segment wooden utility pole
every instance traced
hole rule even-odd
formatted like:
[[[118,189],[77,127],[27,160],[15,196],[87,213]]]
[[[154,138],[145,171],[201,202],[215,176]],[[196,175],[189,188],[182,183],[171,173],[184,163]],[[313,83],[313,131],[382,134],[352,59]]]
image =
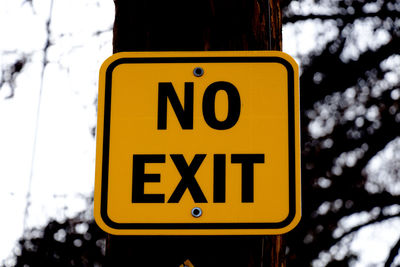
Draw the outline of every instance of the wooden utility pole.
[[[279,0],[206,0],[202,1],[174,0],[170,1],[160,0],[147,1],[131,0],[114,0],[116,8],[114,30],[113,49],[114,53],[129,51],[209,51],[244,50],[281,50],[281,13]],[[187,237],[134,237],[109,235],[107,242],[107,266],[172,267],[184,266],[187,259],[196,267],[214,267],[243,266],[280,267],[285,266],[283,236],[221,236],[213,237],[209,236]]]

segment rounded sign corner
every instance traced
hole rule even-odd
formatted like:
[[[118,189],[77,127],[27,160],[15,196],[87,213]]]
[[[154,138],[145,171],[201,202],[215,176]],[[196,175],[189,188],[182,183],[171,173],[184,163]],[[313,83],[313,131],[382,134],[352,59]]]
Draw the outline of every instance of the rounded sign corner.
[[[297,69],[299,66],[297,62],[292,56],[285,52],[280,51],[281,56],[286,60],[291,63],[291,65],[295,66]]]
[[[297,210],[293,218],[290,220],[288,222],[285,226],[279,229],[277,229],[276,234],[285,234],[289,232],[295,228],[299,223],[301,219],[301,212]]]
[[[95,213],[95,216],[94,216],[96,224],[100,227],[100,229],[109,234],[116,235],[121,235],[118,230],[115,229],[107,225],[103,220],[99,214],[97,217]]]
[[[132,56],[132,52],[119,52],[114,54],[113,54],[104,60],[105,61],[101,64],[100,71],[100,78],[105,77],[107,72],[110,68],[111,72],[118,64],[115,63],[119,61],[118,60]]]
[[[94,213],[94,218],[96,223],[100,228],[100,229],[109,234],[116,235],[124,235],[124,232],[119,229],[114,228],[112,224],[114,224],[108,217],[106,214],[106,218],[103,218],[104,214],[103,215],[99,209],[95,208]],[[109,221],[108,223],[106,222]]]

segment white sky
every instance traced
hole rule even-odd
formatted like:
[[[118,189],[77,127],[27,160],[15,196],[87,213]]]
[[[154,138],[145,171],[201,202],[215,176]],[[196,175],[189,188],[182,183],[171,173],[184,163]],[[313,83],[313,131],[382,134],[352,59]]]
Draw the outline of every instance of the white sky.
[[[112,1],[84,1],[80,0],[54,1],[52,15],[50,39],[53,45],[48,50],[48,63],[44,75],[40,106],[39,101],[43,54],[43,48],[47,39],[46,22],[49,16],[51,2],[49,0],[33,1],[34,6],[14,0],[2,0],[0,4],[0,35],[4,37],[0,43],[0,51],[9,51],[5,56],[0,55],[0,64],[8,65],[21,54],[29,55],[29,60],[22,73],[16,80],[16,89],[14,98],[4,99],[10,92],[6,86],[0,92],[0,212],[2,216],[0,231],[0,262],[9,255],[23,231],[24,213],[27,203],[26,198],[30,177],[32,171],[31,204],[26,222],[28,227],[42,226],[51,218],[61,219],[66,216],[72,216],[88,207],[86,199],[93,193],[95,143],[90,131],[96,122],[96,101],[98,72],[101,62],[112,53],[111,38],[114,8]],[[36,151],[32,154],[37,126]],[[100,30],[105,32],[99,35],[94,34]]]
[[[10,256],[18,238],[22,235],[24,219],[27,227],[39,227],[45,225],[49,218],[60,219],[71,216],[87,208],[86,198],[93,193],[94,173],[95,141],[90,132],[96,121],[96,101],[98,72],[100,65],[112,52],[111,44],[114,10],[113,1],[65,0],[54,0],[51,16],[51,45],[47,54],[49,62],[45,70],[42,84],[41,76],[43,65],[43,50],[47,37],[46,22],[50,15],[51,0],[33,1],[33,6],[20,0],[0,0],[0,65],[5,66],[12,63],[23,54],[28,56],[29,60],[16,81],[16,88],[14,98],[6,99],[10,92],[6,85],[0,91],[0,213],[2,217],[0,224],[0,262]],[[321,23],[305,22],[298,26],[289,25],[284,28],[284,51],[298,59],[316,49],[316,39],[326,41],[334,39],[338,34],[331,22]],[[361,263],[374,262],[369,259],[371,252],[359,245],[373,239],[368,229],[359,233],[360,241],[351,243],[353,251],[362,252]],[[28,216],[24,215],[31,178],[31,203]],[[378,263],[386,257],[387,247],[391,244],[386,244]],[[387,242],[387,238],[382,236],[380,238]]]

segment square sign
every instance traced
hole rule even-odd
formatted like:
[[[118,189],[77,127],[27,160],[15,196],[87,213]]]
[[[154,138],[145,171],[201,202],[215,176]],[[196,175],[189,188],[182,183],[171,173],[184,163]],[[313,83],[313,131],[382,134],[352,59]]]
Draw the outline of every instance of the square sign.
[[[131,52],[115,54],[106,60],[101,68],[98,101],[97,143],[95,197],[94,211],[97,224],[108,233],[119,235],[264,235],[285,233],[294,228],[300,219],[301,200],[300,183],[300,142],[298,66],[291,57],[281,52],[261,51],[236,51],[230,52]]]

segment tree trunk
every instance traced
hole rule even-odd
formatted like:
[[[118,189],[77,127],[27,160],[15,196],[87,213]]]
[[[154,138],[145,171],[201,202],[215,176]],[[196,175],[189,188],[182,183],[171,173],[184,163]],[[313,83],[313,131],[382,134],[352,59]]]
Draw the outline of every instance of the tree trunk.
[[[211,50],[215,51],[230,50],[281,50],[281,14],[279,1],[275,0],[221,0],[197,1],[177,0],[167,1],[163,0],[143,1],[133,0],[127,1],[115,0],[116,10],[113,45],[115,53],[125,51],[194,51]]]
[[[281,13],[279,0],[211,0],[205,1],[181,0],[161,1],[115,0],[116,12],[114,28],[113,49],[114,53],[126,51],[195,51],[260,50],[281,50]],[[108,235],[107,246],[107,266],[172,267],[184,266],[184,262],[188,260],[196,267],[226,267],[230,266],[247,267],[255,266],[268,267],[285,267],[283,236],[221,236],[213,237],[209,236],[199,237],[140,237],[116,236]]]

